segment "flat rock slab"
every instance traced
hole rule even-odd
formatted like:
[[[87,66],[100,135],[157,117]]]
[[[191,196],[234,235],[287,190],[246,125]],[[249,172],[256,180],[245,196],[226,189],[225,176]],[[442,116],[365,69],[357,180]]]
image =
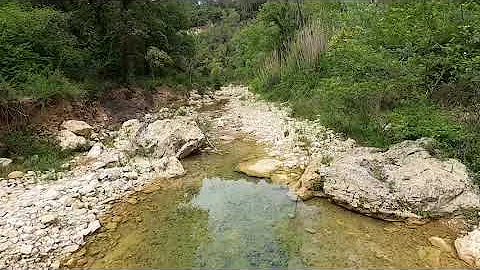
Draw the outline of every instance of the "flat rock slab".
[[[14,171],[8,174],[8,176],[9,179],[16,179],[21,178],[26,174],[20,171]]]
[[[263,178],[270,178],[273,173],[281,167],[282,162],[278,160],[270,158],[262,159],[244,162],[239,164],[239,170],[249,176]]]

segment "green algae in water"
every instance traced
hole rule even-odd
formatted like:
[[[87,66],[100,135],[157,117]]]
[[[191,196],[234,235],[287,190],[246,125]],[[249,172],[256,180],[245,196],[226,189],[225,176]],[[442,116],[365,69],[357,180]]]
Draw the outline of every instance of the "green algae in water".
[[[196,194],[192,196],[186,193],[170,190],[162,191],[153,195],[155,203],[163,202],[158,209],[149,209],[150,213],[141,225],[124,224],[122,235],[114,249],[106,251],[106,255],[94,263],[92,267],[163,267],[174,268],[197,267],[220,268],[251,268],[301,266],[299,254],[300,246],[296,245],[293,223],[289,216],[296,211],[295,201],[289,200],[286,187],[269,184],[262,180],[253,182],[244,179],[228,180],[217,178],[205,178]],[[143,231],[136,226],[146,226]]]
[[[193,267],[234,268],[247,267],[251,268],[268,267],[288,267],[290,261],[298,260],[289,248],[288,244],[282,241],[285,232],[281,228],[288,227],[289,219],[288,215],[295,212],[295,203],[288,199],[285,188],[278,186],[271,185],[263,181],[256,183],[248,182],[244,180],[232,181],[227,181],[220,179],[205,179],[199,194],[193,199],[192,204],[208,212],[208,230],[211,236],[210,241],[201,243],[197,252],[198,258]]]
[[[453,267],[467,267],[453,254],[440,253],[427,241],[431,235],[453,240],[456,236],[450,229],[438,222],[432,222],[423,226],[412,228],[400,223],[390,223],[370,218],[337,206],[325,200],[314,200],[296,205],[289,199],[285,188],[256,179],[246,177],[234,171],[235,166],[244,159],[264,155],[259,146],[247,141],[237,141],[219,154],[211,153],[194,156],[182,161],[188,175],[179,179],[157,181],[162,188],[147,194],[135,194],[140,203],[133,205],[122,203],[116,205],[111,215],[104,217],[110,222],[117,219],[123,220],[115,229],[102,231],[89,237],[85,246],[73,258],[79,259],[77,265],[98,268],[183,268],[202,267],[217,268],[314,267],[394,267],[398,268]]]

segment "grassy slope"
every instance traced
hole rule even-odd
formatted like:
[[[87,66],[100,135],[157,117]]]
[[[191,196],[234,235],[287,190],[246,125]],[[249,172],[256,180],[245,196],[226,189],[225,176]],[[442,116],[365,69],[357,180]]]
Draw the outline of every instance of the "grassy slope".
[[[290,57],[278,67],[263,72],[252,81],[251,86],[266,97],[275,100],[290,101],[297,116],[322,119],[323,123],[366,144],[383,147],[402,140],[429,137],[437,139],[442,156],[460,158],[468,167],[478,182],[480,169],[480,131],[479,116],[475,108],[479,105],[478,75],[480,59],[479,37],[480,5],[467,3],[462,7],[456,3],[439,1],[427,4],[415,3],[384,5],[351,4],[347,5],[332,5],[327,8],[312,4],[309,10],[326,26],[337,29],[330,38],[329,47],[313,64]]]

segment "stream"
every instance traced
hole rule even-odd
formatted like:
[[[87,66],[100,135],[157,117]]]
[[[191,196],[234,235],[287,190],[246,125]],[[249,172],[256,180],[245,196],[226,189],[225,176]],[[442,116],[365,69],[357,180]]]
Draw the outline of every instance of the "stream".
[[[288,194],[288,188],[259,179],[251,178],[234,171],[238,163],[250,158],[264,156],[263,147],[245,137],[222,146],[214,153],[202,153],[188,158],[183,161],[187,173],[183,178],[155,181],[144,190],[117,203],[110,214],[102,218],[103,228],[87,239],[87,244],[74,254],[66,265],[70,267],[115,268],[261,268],[272,267],[292,268],[307,267],[467,267],[453,254],[441,252],[430,244],[428,239],[431,235],[453,240],[458,232],[443,221],[434,221],[422,226],[388,222],[370,218],[337,206],[325,199],[315,199],[304,203],[292,199]]]

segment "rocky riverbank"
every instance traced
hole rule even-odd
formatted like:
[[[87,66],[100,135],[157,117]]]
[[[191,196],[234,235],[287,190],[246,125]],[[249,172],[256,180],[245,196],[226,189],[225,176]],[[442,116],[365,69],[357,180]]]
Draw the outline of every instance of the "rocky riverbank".
[[[476,213],[480,205],[478,189],[472,185],[464,165],[455,160],[438,160],[427,151],[430,141],[425,139],[413,142],[403,142],[386,150],[360,147],[351,139],[344,138],[317,122],[292,118],[288,106],[261,101],[245,87],[226,87],[211,96],[190,95],[186,106],[175,110],[164,108],[155,113],[147,114],[141,119],[132,119],[125,122],[119,130],[98,130],[84,122],[74,120],[65,122],[58,134],[59,144],[65,149],[81,151],[66,167],[71,168],[64,172],[18,172],[7,179],[0,179],[0,267],[49,268],[60,268],[63,259],[76,250],[84,243],[84,238],[102,226],[98,217],[108,212],[112,204],[139,190],[147,183],[157,179],[177,177],[185,173],[180,160],[201,149],[216,151],[209,137],[214,136],[216,140],[227,142],[248,134],[266,146],[268,155],[241,163],[239,169],[249,175],[264,178],[289,186],[292,194],[306,200],[316,196],[329,198],[335,203],[370,216],[390,220],[419,219],[456,214],[467,209]],[[472,265],[480,266],[480,243],[477,232],[473,232],[455,242],[459,257]],[[1,160],[7,166],[8,160]]]
[[[408,220],[412,222],[421,223],[431,218],[461,216],[469,212],[478,217],[480,206],[480,193],[478,187],[473,185],[465,166],[455,159],[440,159],[431,155],[428,149],[432,149],[433,141],[427,138],[414,141],[406,141],[392,146],[388,149],[380,149],[357,146],[353,140],[343,138],[316,122],[292,118],[288,106],[282,106],[258,100],[247,88],[225,88],[221,93],[232,97],[231,102],[227,104],[227,112],[224,117],[226,121],[235,121],[239,130],[250,134],[269,145],[269,156],[240,164],[239,169],[250,176],[265,177],[277,182],[288,185],[293,193],[305,200],[316,196],[329,198],[333,202],[352,210],[377,218],[388,220]],[[480,249],[479,230],[475,230],[467,235],[456,240],[455,245],[459,257],[471,265],[480,267]]]
[[[173,112],[163,111],[155,115],[148,115],[142,120],[133,119],[124,123],[119,131],[111,132],[110,140],[115,142],[108,148],[92,133],[92,127],[81,121],[67,121],[61,126],[65,129],[60,131],[58,136],[60,145],[65,149],[90,149],[86,153],[78,155],[69,165],[71,170],[64,172],[33,172],[10,174],[8,179],[0,179],[0,261],[0,268],[12,267],[17,268],[57,268],[61,266],[62,259],[78,249],[84,242],[84,237],[100,228],[99,216],[107,212],[112,203],[136,191],[141,190],[143,185],[155,179],[176,177],[184,174],[184,170],[179,160],[202,147],[205,139],[203,132],[197,126],[193,115],[185,116],[178,116]]]

